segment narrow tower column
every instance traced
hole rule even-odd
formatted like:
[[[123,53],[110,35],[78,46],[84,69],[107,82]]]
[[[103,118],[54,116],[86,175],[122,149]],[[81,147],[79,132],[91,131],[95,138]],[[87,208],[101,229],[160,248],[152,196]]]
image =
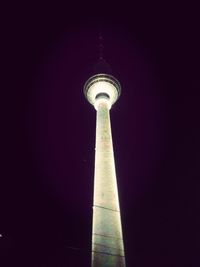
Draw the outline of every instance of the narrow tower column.
[[[85,94],[89,102],[94,105],[97,112],[96,131],[95,163],[94,188],[93,211],[92,247],[92,267],[125,267],[125,262],[123,242],[118,195],[116,175],[112,139],[109,111],[112,105],[118,98],[120,94],[120,86],[118,81],[113,76],[105,74],[98,74],[89,79],[86,83],[85,88]]]

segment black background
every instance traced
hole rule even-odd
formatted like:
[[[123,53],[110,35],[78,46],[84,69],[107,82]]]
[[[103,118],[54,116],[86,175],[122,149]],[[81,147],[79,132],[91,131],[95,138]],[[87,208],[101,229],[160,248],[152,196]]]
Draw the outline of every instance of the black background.
[[[98,30],[100,24],[104,42],[104,55],[122,85],[122,96],[111,112],[114,143],[127,266],[198,266],[199,223],[198,182],[200,173],[199,162],[199,91],[200,87],[199,68],[199,16],[197,7],[194,3],[143,1],[130,3],[122,2],[79,2],[69,3],[28,1],[30,2],[9,2],[3,9],[1,38],[2,42],[2,118],[1,122],[2,144],[0,211],[0,232],[2,236],[0,240],[0,266],[35,266],[90,266],[92,203],[95,131],[95,112],[84,98],[82,91],[84,83],[89,77],[94,64],[98,57]]]

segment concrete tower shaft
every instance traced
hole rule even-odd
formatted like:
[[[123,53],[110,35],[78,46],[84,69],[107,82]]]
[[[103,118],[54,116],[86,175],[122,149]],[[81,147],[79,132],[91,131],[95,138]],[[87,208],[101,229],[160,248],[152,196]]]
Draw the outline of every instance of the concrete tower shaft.
[[[111,128],[109,111],[112,105],[118,98],[120,94],[120,84],[115,78],[109,75],[99,74],[101,75],[95,75],[86,82],[84,91],[87,98],[90,103],[93,104],[97,112],[96,129],[95,167],[94,182],[93,214],[92,245],[92,267],[125,267],[125,262],[123,241],[121,223],[117,184],[113,148]]]

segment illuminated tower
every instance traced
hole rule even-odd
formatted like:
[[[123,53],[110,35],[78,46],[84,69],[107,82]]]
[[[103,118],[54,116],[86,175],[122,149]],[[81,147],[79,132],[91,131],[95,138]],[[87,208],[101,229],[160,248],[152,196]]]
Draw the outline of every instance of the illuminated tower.
[[[120,95],[121,90],[120,85],[116,78],[109,74],[105,74],[105,66],[102,71],[88,79],[84,87],[84,93],[87,99],[96,109],[96,136],[95,159],[94,187],[93,210],[92,248],[92,267],[125,267],[125,261],[123,241],[118,194],[114,157],[112,139],[110,119],[110,115],[109,111],[114,103],[116,102]],[[100,60],[100,65],[106,65],[105,61]]]

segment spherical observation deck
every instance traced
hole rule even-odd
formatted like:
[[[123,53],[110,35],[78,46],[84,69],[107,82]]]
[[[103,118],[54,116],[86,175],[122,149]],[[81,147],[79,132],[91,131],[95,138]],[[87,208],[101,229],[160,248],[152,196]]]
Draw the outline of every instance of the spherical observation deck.
[[[121,88],[120,84],[117,79],[112,76],[113,75],[105,74],[96,74],[87,80],[84,86],[84,92],[85,96],[90,103],[94,106],[96,106],[95,105],[99,99],[104,99],[109,102],[110,107],[116,102],[119,97],[121,92]]]

